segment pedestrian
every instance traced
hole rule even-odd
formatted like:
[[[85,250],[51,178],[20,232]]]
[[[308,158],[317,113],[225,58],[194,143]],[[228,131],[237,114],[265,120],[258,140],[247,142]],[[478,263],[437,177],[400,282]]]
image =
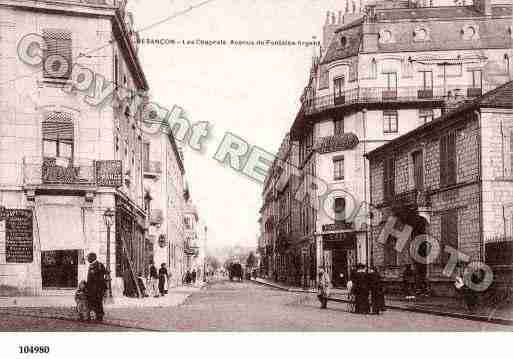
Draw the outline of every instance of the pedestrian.
[[[197,273],[195,269],[193,269],[191,276],[191,280],[194,285],[196,282]]]
[[[158,273],[158,286],[160,295],[163,296],[165,295],[165,285],[167,281],[168,283],[169,277],[168,272],[166,267],[166,263],[162,263]]]
[[[375,267],[371,267],[369,271],[370,288],[371,296],[371,314],[380,314],[380,312],[385,310],[385,304],[383,288],[381,278],[378,271]]]
[[[188,285],[191,283],[191,272],[188,270],[187,269],[185,276],[185,284]]]
[[[321,309],[327,309],[327,306],[328,298],[330,294],[330,285],[328,276],[325,270],[321,269],[318,276],[317,296],[321,304]]]
[[[458,265],[458,270],[456,275],[454,284],[456,288],[456,290],[463,298],[465,305],[469,311],[474,312],[477,306],[478,302],[477,294],[466,284],[463,278],[463,265]],[[473,280],[479,278],[472,278]]]
[[[369,297],[370,292],[369,285],[368,274],[364,265],[362,264],[358,264],[357,269],[354,275],[353,282],[355,298],[355,312],[361,314],[367,314],[370,312]]]
[[[148,297],[149,295],[147,294],[146,287],[144,283],[144,278],[142,272],[138,272],[137,279],[137,284],[139,288],[140,292],[143,297]]]
[[[79,284],[78,288],[75,294],[76,309],[79,315],[79,321],[90,320],[90,315],[88,302],[87,297],[87,288],[86,290],[87,285],[86,281],[82,280]]]
[[[159,297],[158,286],[158,273],[156,268],[153,262],[151,262],[149,269],[149,278],[150,290],[151,294],[155,297]]]
[[[405,294],[405,299],[413,299],[415,298],[414,293],[414,289],[415,275],[413,269],[412,270],[413,265],[408,265],[405,268],[404,272],[403,270],[403,290]]]
[[[99,262],[95,253],[89,253],[88,256],[89,267],[87,277],[86,287],[87,299],[90,310],[94,312],[96,321],[102,321],[104,314],[103,301],[106,289],[107,289],[106,280],[107,272],[103,263]]]

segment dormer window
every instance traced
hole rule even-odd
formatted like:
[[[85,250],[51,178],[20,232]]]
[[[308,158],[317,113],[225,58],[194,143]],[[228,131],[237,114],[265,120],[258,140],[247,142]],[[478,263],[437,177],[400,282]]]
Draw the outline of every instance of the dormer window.
[[[414,41],[418,41],[418,42],[422,41],[426,41],[429,40],[429,34],[428,30],[424,27],[417,27],[414,31],[413,33]]]
[[[347,40],[346,36],[342,36],[341,41],[340,39],[340,44],[342,48],[345,48],[347,45]]]
[[[388,43],[393,41],[392,33],[390,30],[384,29],[379,32],[379,42],[382,43]]]
[[[479,38],[478,34],[478,30],[477,26],[473,25],[467,25],[462,28],[460,32],[463,39],[466,40],[475,40]]]

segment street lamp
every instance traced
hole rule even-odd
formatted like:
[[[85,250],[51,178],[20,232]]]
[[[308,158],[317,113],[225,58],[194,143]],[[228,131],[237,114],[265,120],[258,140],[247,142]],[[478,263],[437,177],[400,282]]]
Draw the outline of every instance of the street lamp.
[[[110,259],[110,238],[111,226],[112,226],[115,214],[114,210],[108,208],[104,213],[104,218],[107,229],[107,242],[106,269],[107,273],[106,277],[107,285],[107,294],[106,303],[113,303],[112,289],[111,280],[112,282],[111,276]]]

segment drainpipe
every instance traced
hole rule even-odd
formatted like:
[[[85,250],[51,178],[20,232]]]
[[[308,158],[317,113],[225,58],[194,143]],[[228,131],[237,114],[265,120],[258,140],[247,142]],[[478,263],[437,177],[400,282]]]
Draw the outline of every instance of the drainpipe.
[[[483,183],[482,166],[483,168],[482,159],[482,120],[480,111],[476,110],[474,113],[477,119],[478,123],[478,129],[479,133],[478,138],[478,173],[479,195],[479,209],[480,227],[479,231],[480,251],[480,260],[484,262],[486,257],[485,248],[483,228],[484,227],[483,200]]]
[[[369,213],[367,213],[365,221],[366,225],[365,236],[365,248],[366,264],[367,266],[372,265],[372,259],[369,252],[369,228],[368,217]],[[363,151],[364,155],[366,154],[367,150],[366,151],[367,135],[367,128],[366,121],[367,117],[366,115],[368,110],[364,108],[362,111],[363,138]],[[364,171],[363,175],[364,181],[364,202],[366,206],[368,206],[367,195],[367,162],[365,156],[361,156],[363,157],[363,167]]]

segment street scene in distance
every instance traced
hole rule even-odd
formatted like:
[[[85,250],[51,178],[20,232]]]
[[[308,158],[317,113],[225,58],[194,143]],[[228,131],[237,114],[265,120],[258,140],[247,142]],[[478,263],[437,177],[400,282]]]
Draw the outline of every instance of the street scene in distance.
[[[315,331],[440,332],[513,331],[513,5],[510,0],[416,0],[238,1],[234,0],[180,1],[96,0],[0,1],[0,332],[78,332]]]

